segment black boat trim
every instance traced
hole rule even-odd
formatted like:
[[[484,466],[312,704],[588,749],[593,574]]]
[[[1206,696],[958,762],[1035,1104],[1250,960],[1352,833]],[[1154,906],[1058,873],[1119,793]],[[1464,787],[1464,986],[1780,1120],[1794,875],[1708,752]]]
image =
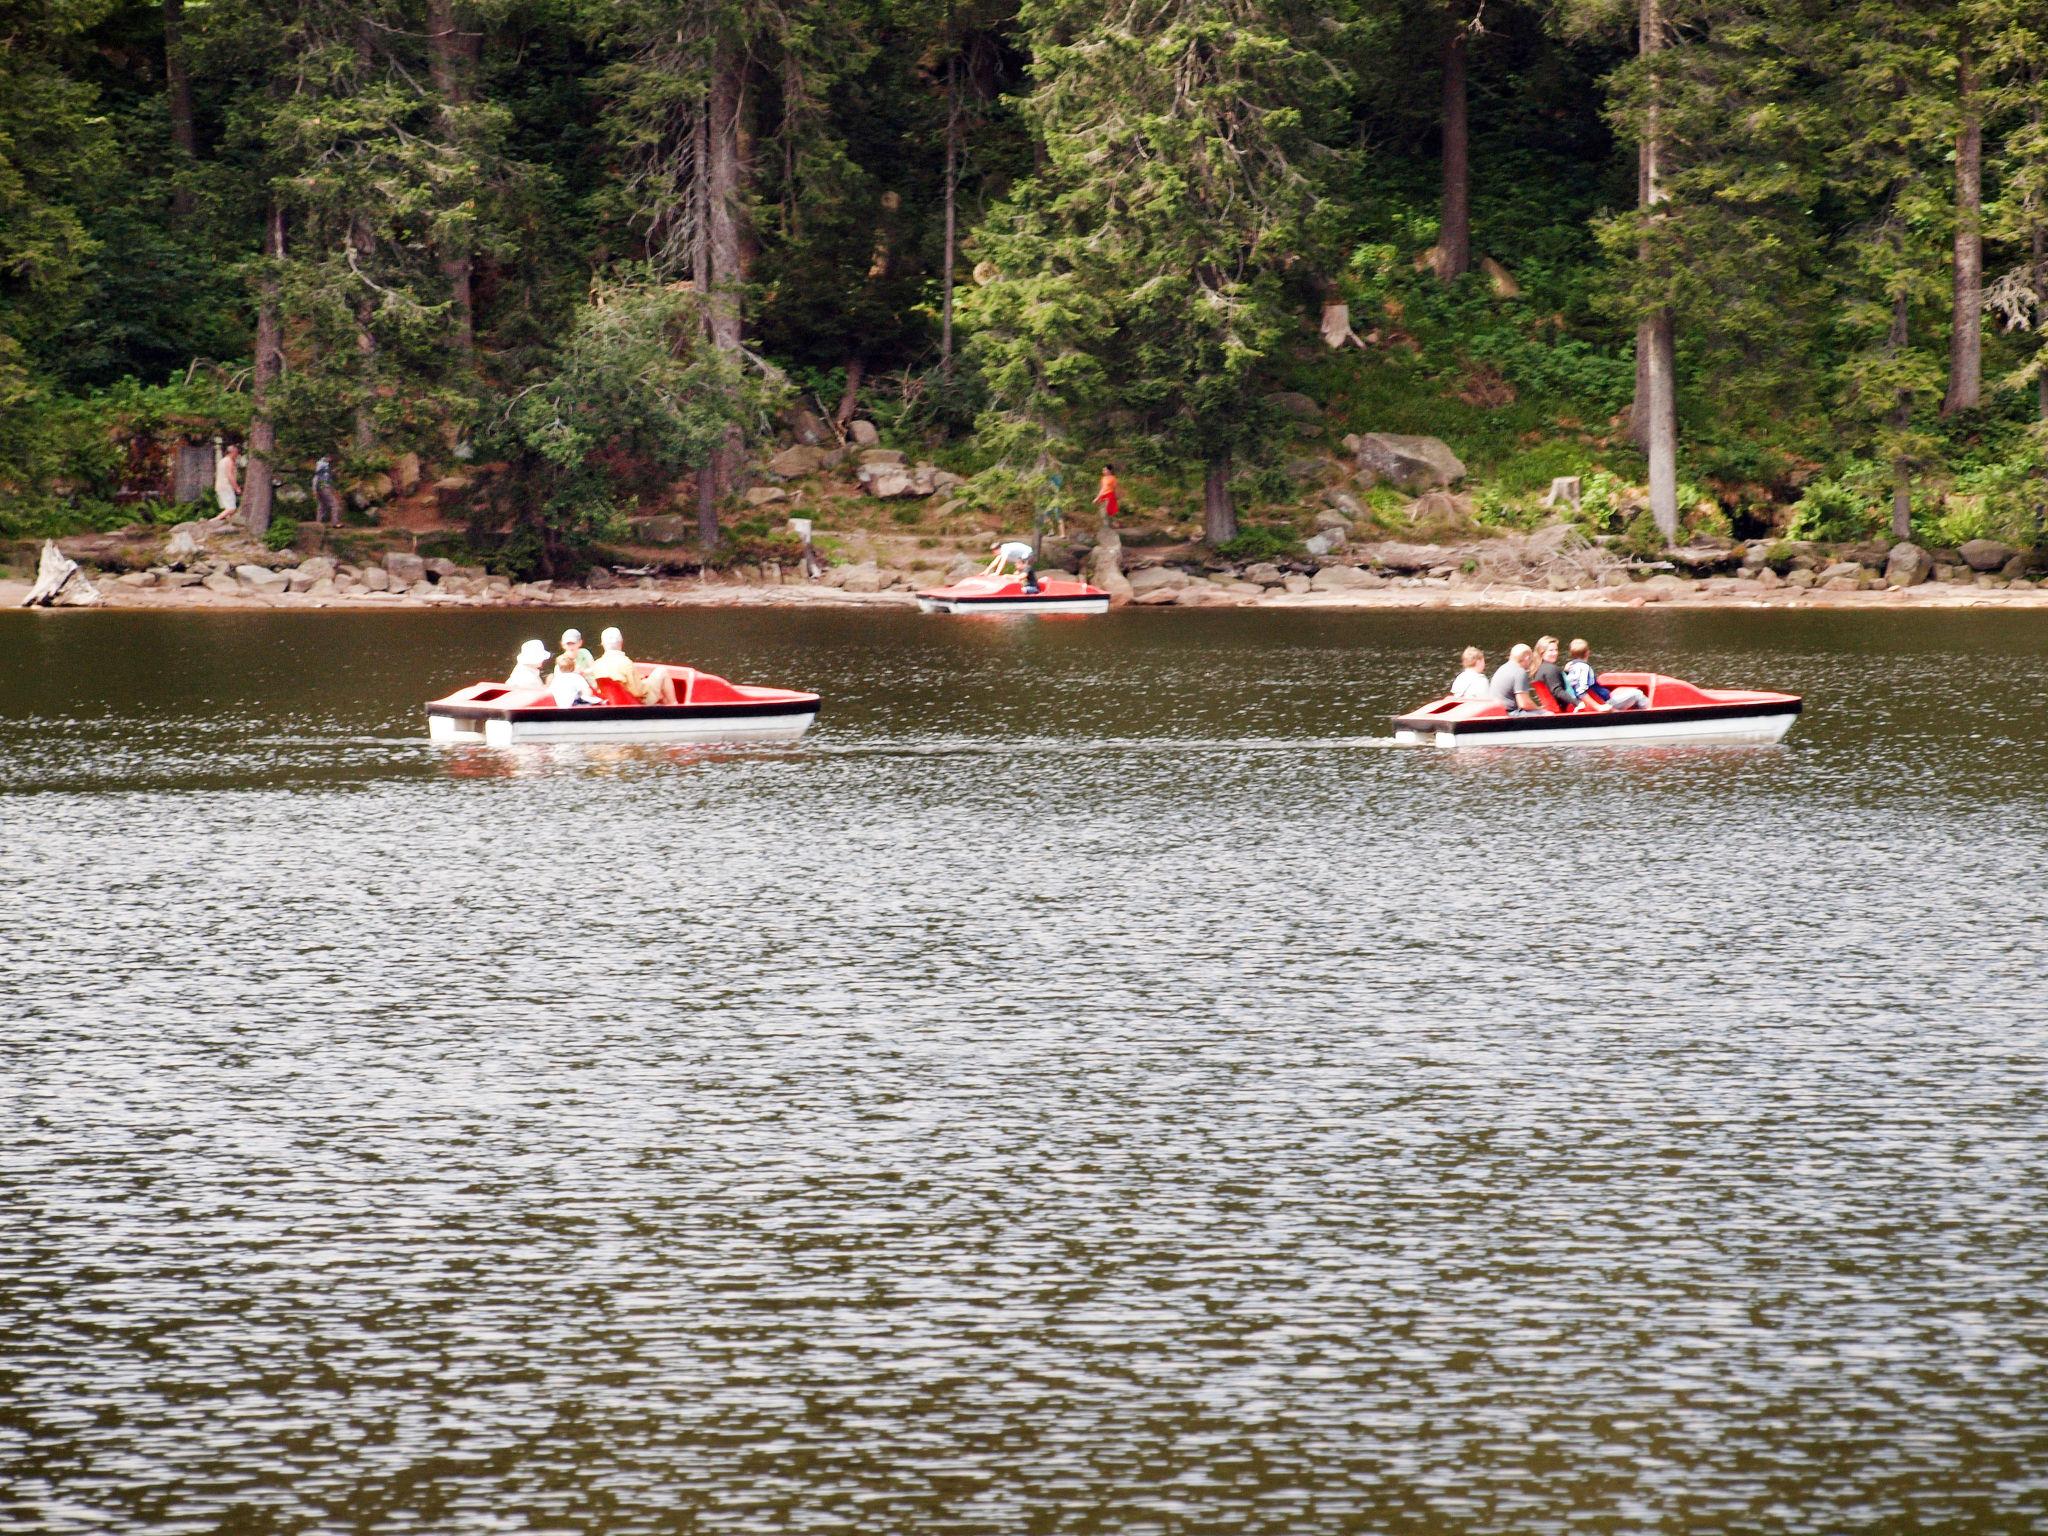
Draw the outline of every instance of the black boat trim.
[[[1732,718],[1771,718],[1802,713],[1802,701],[1797,697],[1765,702],[1734,702],[1621,711],[1486,717],[1468,720],[1450,720],[1427,716],[1394,717],[1394,729],[1457,736],[1511,735],[1539,730],[1599,728],[1661,722],[1680,723]]]
[[[502,720],[541,723],[578,722],[588,720],[708,720],[817,715],[821,701],[815,697],[803,699],[693,705],[595,705],[539,708],[535,707],[515,708],[493,705],[432,702],[426,705],[427,716],[461,720]]]

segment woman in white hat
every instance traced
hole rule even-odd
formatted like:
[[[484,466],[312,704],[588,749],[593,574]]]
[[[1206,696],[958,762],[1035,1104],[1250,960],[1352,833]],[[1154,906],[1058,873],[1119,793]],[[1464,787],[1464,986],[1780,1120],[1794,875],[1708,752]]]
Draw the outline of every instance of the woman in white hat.
[[[517,663],[504,685],[509,688],[542,689],[548,684],[540,669],[549,663],[549,652],[539,639],[529,639],[523,645],[517,656]]]

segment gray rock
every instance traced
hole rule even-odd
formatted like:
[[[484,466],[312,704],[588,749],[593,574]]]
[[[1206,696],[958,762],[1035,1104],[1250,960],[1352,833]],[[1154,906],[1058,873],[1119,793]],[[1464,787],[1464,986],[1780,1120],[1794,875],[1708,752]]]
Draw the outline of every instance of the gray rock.
[[[1760,566],[1754,572],[1753,579],[1758,586],[1766,591],[1784,586],[1784,579],[1768,566]]]
[[[1325,509],[1316,514],[1313,524],[1314,529],[1318,531],[1336,529],[1348,534],[1352,531],[1352,520],[1336,509]]]
[[[1347,435],[1344,445],[1352,453],[1357,468],[1368,484],[1387,483],[1411,494],[1456,484],[1466,476],[1466,467],[1442,440],[1425,436],[1375,433]]]
[[[973,575],[981,569],[980,564],[971,558],[961,556],[945,568],[942,584],[949,585]]]
[[[1859,585],[1868,573],[1860,564],[1852,561],[1841,561],[1829,565],[1819,572],[1817,576],[1818,583],[1824,586],[1833,581],[1846,580]]]
[[[237,579],[243,586],[260,593],[281,593],[287,589],[290,579],[283,573],[256,564],[244,564],[237,567],[235,573]]]
[[[1175,604],[1179,595],[1178,589],[1159,587],[1135,595],[1131,601],[1131,606],[1161,606]]]
[[[750,487],[744,494],[744,501],[748,506],[755,507],[781,502],[789,499],[789,493],[779,487],[765,486]]]
[[[115,579],[121,585],[136,589],[154,587],[159,579],[155,573],[149,571],[127,572]]]
[[[1289,391],[1271,393],[1265,397],[1266,404],[1281,414],[1293,420],[1303,422],[1314,422],[1322,419],[1324,412],[1319,403],[1306,394]]]
[[[210,541],[223,530],[223,525],[192,521],[176,525],[172,530],[161,557],[166,565],[189,567],[208,557]]]
[[[907,461],[907,455],[900,450],[871,447],[862,450],[858,456],[858,464],[863,467],[878,465],[903,466]]]
[[[380,566],[372,566],[362,570],[358,579],[365,590],[373,592],[384,592],[392,589],[392,580],[389,573]]]
[[[1186,572],[1174,567],[1164,566],[1151,566],[1128,573],[1128,579],[1135,598],[1159,591],[1176,592],[1188,586],[1190,579]]]
[[[868,495],[880,499],[913,499],[930,494],[929,488],[920,491],[917,481],[899,465],[863,466],[862,480]]]
[[[382,561],[383,568],[399,588],[408,587],[424,579],[426,572],[426,562],[416,554],[393,551],[385,554]]]
[[[823,419],[805,405],[797,404],[785,416],[785,425],[799,446],[817,446],[831,441],[830,429]]]
[[[888,580],[875,564],[868,562],[850,568],[842,581],[837,583],[845,591],[856,593],[875,593],[884,589]]]
[[[602,565],[593,565],[585,575],[584,584],[590,590],[611,590],[620,586],[616,575],[607,567]]]
[[[2016,580],[2025,575],[2030,566],[2031,562],[2025,554],[2015,554],[1997,573],[2009,582]]]
[[[1931,555],[1917,545],[1902,542],[1893,546],[1888,555],[1884,575],[1885,582],[1892,587],[1911,587],[1928,581],[1932,575],[1934,565]]]
[[[1325,492],[1322,499],[1330,507],[1355,523],[1364,519],[1365,515],[1364,509],[1355,496],[1346,491],[1333,489]]]
[[[1784,579],[1787,587],[1801,590],[1809,589],[1815,585],[1815,574],[1811,569],[1797,568],[1790,571]]]
[[[1824,577],[1816,583],[1820,590],[1835,591],[1858,591],[1861,587],[1862,583],[1859,577],[1844,576]]]
[[[336,580],[330,577],[323,577],[313,583],[307,590],[306,595],[315,599],[330,597],[336,594],[338,587]]]
[[[1281,585],[1284,579],[1284,573],[1275,565],[1269,562],[1261,562],[1250,565],[1245,571],[1243,579],[1264,588]]]
[[[222,595],[237,596],[241,595],[243,589],[234,577],[221,573],[216,573],[203,578],[202,585],[206,590]]]
[[[848,436],[853,444],[863,448],[872,447],[879,443],[879,431],[872,422],[865,420],[855,420],[848,427]]]
[[[1321,592],[1371,589],[1383,585],[1382,579],[1356,567],[1345,565],[1328,565],[1318,570],[1311,581],[1311,590]]]
[[[406,595],[417,598],[430,598],[438,595],[438,590],[434,583],[423,577],[406,589]]]
[[[784,478],[801,478],[820,473],[834,461],[836,456],[824,447],[808,443],[800,443],[779,451],[767,461],[766,468],[769,473]]]
[[[337,564],[330,556],[316,555],[302,560],[297,567],[298,571],[314,581],[334,576],[337,572]]]
[[[1994,540],[1977,539],[1964,542],[1957,551],[1965,563],[1973,570],[1980,573],[1995,573],[2020,553],[2011,546]]]
[[[286,584],[286,591],[293,594],[305,594],[316,584],[316,577],[307,573],[302,568],[289,573]]]
[[[168,573],[160,578],[161,584],[168,588],[186,588],[200,585],[205,579],[196,572],[177,571]]]
[[[1090,549],[1083,560],[1082,576],[1086,581],[1110,593],[1112,606],[1119,606],[1130,601],[1134,594],[1132,584],[1124,574],[1121,565],[1121,538],[1111,529]]]
[[[443,581],[457,573],[458,568],[454,562],[444,557],[427,558],[424,562],[427,575],[437,581]]]
[[[1345,529],[1340,525],[1325,528],[1304,541],[1304,548],[1312,555],[1320,557],[1343,550],[1348,542]]]
[[[1282,586],[1287,593],[1295,595],[1307,594],[1314,587],[1310,577],[1296,573],[1290,573],[1284,579]]]

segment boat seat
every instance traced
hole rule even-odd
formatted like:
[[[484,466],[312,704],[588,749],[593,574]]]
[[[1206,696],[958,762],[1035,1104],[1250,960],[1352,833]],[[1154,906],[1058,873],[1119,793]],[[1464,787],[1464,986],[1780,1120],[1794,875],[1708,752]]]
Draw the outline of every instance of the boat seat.
[[[606,677],[597,679],[594,684],[595,689],[599,696],[606,704],[628,706],[638,705],[642,702],[617,679]]]

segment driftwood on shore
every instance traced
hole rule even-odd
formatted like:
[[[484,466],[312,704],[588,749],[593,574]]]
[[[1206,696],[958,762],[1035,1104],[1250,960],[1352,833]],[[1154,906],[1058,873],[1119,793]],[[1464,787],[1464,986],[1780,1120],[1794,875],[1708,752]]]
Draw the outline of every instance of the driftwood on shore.
[[[90,607],[103,605],[103,597],[77,563],[63,554],[54,541],[46,540],[41,553],[36,581],[22,601],[22,607]]]

